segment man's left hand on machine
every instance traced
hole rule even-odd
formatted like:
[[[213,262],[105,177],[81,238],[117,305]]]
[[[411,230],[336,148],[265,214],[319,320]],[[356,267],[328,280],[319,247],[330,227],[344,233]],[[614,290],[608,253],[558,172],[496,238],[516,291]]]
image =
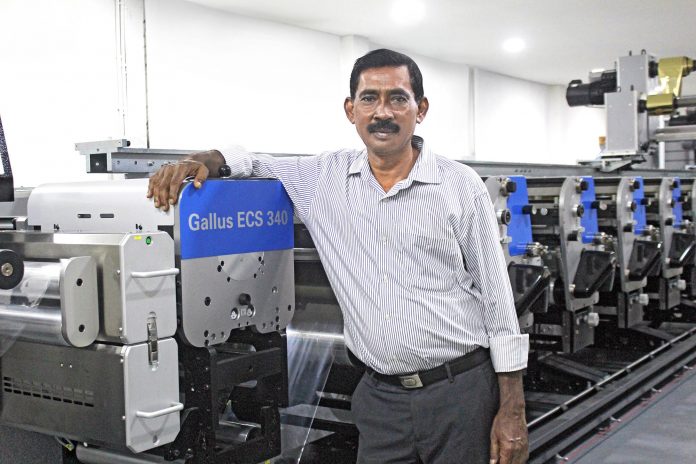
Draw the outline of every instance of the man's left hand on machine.
[[[217,177],[220,167],[224,165],[224,157],[217,149],[192,154],[189,158],[170,164],[166,164],[150,177],[148,188],[147,197],[153,199],[155,207],[167,212],[170,206],[176,204],[179,193],[183,185],[184,179],[193,178],[194,188],[200,188],[206,179]]]

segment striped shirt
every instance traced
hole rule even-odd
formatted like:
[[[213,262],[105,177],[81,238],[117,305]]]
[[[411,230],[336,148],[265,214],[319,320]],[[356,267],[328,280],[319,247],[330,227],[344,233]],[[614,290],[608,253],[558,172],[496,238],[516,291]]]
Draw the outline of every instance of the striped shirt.
[[[232,177],[271,177],[281,180],[294,205],[295,212],[310,232],[343,314],[345,344],[366,365],[383,374],[403,374],[433,368],[481,347],[489,347],[494,368],[498,372],[515,371],[527,367],[528,335],[521,335],[493,208],[485,186],[479,176],[467,166],[432,153],[420,138],[413,137],[421,151],[409,175],[385,192],[371,172],[366,150],[343,150],[314,156],[284,157],[244,153],[225,153],[226,162],[232,168]]]

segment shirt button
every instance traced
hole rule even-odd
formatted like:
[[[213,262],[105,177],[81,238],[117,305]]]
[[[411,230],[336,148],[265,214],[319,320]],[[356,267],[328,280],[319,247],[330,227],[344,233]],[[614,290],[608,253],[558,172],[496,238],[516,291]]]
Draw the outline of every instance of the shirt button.
[[[382,279],[385,283],[386,282],[388,281],[388,277],[387,274],[384,274]]]
[[[385,235],[381,237],[381,242],[383,243],[387,243],[388,239],[386,235]]]
[[[390,314],[386,313],[388,314],[385,314],[385,319],[388,320],[390,319]]]

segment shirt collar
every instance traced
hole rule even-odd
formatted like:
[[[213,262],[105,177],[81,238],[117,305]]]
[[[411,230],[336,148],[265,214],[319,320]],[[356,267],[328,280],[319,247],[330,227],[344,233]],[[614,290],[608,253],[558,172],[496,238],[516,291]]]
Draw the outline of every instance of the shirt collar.
[[[420,153],[408,177],[412,180],[424,183],[428,183],[439,184],[441,181],[436,156],[429,150],[422,137],[414,135],[411,142],[413,147],[420,149]],[[348,171],[348,175],[361,174],[369,172],[369,164],[367,156],[367,151],[363,150],[359,155],[351,164]]]

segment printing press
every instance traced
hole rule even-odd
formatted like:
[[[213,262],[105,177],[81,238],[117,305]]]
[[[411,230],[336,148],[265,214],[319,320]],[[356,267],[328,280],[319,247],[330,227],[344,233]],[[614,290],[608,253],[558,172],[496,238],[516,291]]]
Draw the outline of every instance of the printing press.
[[[358,435],[350,416],[351,395],[363,369],[345,348],[341,312],[307,229],[293,217],[291,204],[280,183],[270,179],[208,180],[200,191],[187,182],[176,206],[163,213],[145,199],[146,177],[165,163],[186,157],[190,150],[138,149],[123,139],[76,144],[89,172],[124,174],[127,180],[46,185],[27,191],[13,190],[10,168],[0,175],[0,193],[5,201],[0,222],[0,357],[0,423],[57,438],[64,463],[297,463],[355,463]],[[680,96],[680,82],[693,68],[693,61],[683,57],[661,60],[645,53],[618,58],[615,69],[591,75],[588,84],[573,80],[567,92],[569,105],[608,104],[607,150],[594,161],[573,166],[466,161],[484,179],[496,216],[521,330],[530,334],[531,352],[525,379],[531,462],[551,462],[668,381],[696,358],[695,172],[671,165],[659,147],[696,137],[689,118],[676,112],[696,104],[696,98]],[[670,113],[667,127],[660,127],[655,118]],[[654,92],[655,83],[669,77],[671,83]],[[5,148],[2,163],[10,167]]]
[[[45,185],[32,190],[25,215],[12,222],[16,230],[2,232],[3,248],[21,258],[26,270],[23,282],[36,274],[35,260],[51,275],[37,311],[53,307],[52,326],[26,323],[2,339],[9,348],[0,359],[4,382],[2,423],[55,436],[75,448],[63,462],[257,462],[276,456],[292,456],[291,448],[303,448],[303,462],[350,462],[357,446],[357,433],[350,419],[350,395],[362,372],[344,348],[341,313],[308,233],[302,224],[292,220],[292,208],[278,182],[267,180],[213,180],[197,191],[189,184],[182,190],[179,206],[164,214],[144,198],[145,180],[133,180]],[[484,178],[495,209],[522,330],[531,333],[533,348],[527,380],[530,421],[549,415],[547,385],[571,382],[561,392],[604,378],[607,374],[587,361],[588,350],[595,350],[595,331],[607,325],[629,330],[652,321],[644,308],[649,278],[660,278],[665,257],[660,225],[671,221],[659,219],[659,199],[652,185],[666,184],[670,200],[676,197],[668,182],[646,180],[642,176],[590,175],[574,166],[568,178],[485,175],[497,165],[473,166]],[[30,310],[34,278],[7,291],[22,311]],[[75,306],[73,293],[89,294],[95,303]]]

